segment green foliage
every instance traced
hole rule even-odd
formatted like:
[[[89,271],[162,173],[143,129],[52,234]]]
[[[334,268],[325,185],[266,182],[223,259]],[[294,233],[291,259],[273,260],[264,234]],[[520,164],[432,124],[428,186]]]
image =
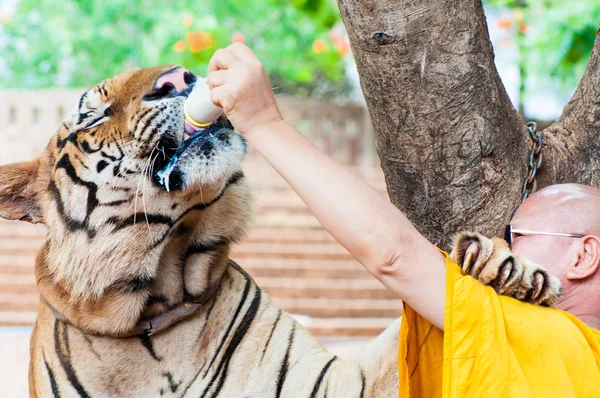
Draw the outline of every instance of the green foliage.
[[[347,40],[336,33],[335,27],[341,23],[335,0],[199,0],[195,1],[123,0],[20,0],[16,13],[11,20],[0,20],[0,87],[28,87],[35,88],[55,86],[86,87],[131,67],[142,67],[169,63],[182,65],[202,75],[213,52],[217,49],[243,37],[264,63],[278,93],[331,97],[345,93],[349,87],[344,75],[344,56],[349,50]],[[487,5],[513,9],[512,22],[506,26],[507,33],[521,50],[520,66],[525,75],[535,75],[539,80],[571,90],[583,74],[593,46],[600,19],[600,1],[580,0],[483,0]]]
[[[244,0],[207,0],[191,1],[173,0],[167,2],[155,0],[21,0],[13,19],[0,25],[0,37],[5,36],[4,45],[0,45],[0,57],[7,67],[8,75],[0,77],[0,87],[36,87],[63,86],[86,87],[131,67],[143,67],[162,64],[180,64],[201,75],[205,74],[208,61],[215,50],[230,44],[234,37],[239,41],[242,36],[263,62],[275,85],[280,87],[279,93],[302,93],[327,97],[344,93],[347,88],[344,72],[343,56],[347,50],[330,38],[332,28],[341,21],[335,2],[328,0],[259,0],[251,2]]]
[[[580,0],[483,0],[489,5],[508,8],[514,11],[510,26],[505,27],[512,31],[512,36],[521,50],[520,63],[525,75],[535,75],[539,80],[565,90],[572,90],[580,80],[588,63],[600,23],[600,1]]]

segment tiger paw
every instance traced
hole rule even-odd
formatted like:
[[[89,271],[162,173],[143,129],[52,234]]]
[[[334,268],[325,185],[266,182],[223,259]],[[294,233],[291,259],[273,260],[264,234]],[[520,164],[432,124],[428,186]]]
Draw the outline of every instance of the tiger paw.
[[[545,268],[528,260],[512,254],[507,244],[504,240],[497,238],[490,239],[476,233],[464,232],[456,237],[454,248],[450,256],[461,268],[463,274],[472,276],[481,282],[494,288],[499,294],[513,297],[519,300],[545,306],[552,306],[557,302],[562,292],[560,281],[555,277],[549,274]]]

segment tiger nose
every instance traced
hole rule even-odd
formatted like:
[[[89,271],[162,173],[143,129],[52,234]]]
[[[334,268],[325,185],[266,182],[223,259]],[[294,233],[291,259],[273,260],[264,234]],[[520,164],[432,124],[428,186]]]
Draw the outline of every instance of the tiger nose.
[[[196,76],[194,74],[182,67],[176,67],[164,73],[157,78],[152,91],[160,97],[174,97],[189,92],[191,84],[196,80]]]

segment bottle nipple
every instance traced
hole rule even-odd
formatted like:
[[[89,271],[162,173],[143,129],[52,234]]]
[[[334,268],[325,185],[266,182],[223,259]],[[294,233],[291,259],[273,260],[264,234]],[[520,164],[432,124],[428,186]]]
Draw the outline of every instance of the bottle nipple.
[[[184,116],[186,121],[193,126],[200,129],[206,128],[212,124],[223,114],[223,110],[212,102],[210,95],[210,89],[204,79],[198,79],[193,89],[184,103]]]

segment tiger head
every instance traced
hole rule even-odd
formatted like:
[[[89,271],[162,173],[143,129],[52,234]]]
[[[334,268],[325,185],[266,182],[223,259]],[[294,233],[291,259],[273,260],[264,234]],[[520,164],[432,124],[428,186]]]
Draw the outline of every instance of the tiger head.
[[[131,327],[140,316],[160,313],[182,301],[184,297],[201,293],[213,279],[217,278],[231,243],[243,238],[250,215],[248,190],[240,166],[246,152],[246,143],[224,116],[205,131],[197,131],[184,121],[183,104],[198,78],[181,67],[165,66],[153,68],[130,70],[97,85],[83,94],[40,157],[32,161],[0,167],[0,217],[47,225],[46,240],[36,264],[36,277],[43,297],[78,327],[96,333],[118,333]],[[203,250],[207,256],[199,260],[192,255]]]

